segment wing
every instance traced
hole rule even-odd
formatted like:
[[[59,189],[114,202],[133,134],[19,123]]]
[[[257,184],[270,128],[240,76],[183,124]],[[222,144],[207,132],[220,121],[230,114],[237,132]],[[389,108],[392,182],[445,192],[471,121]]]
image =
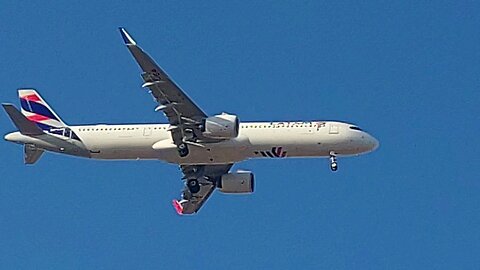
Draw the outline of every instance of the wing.
[[[223,174],[227,173],[234,164],[226,164],[224,165],[184,165],[180,166],[184,176],[185,184],[181,200],[173,200],[173,205],[178,214],[182,215],[185,214],[192,214],[197,212],[214,191],[217,186],[217,183]]]
[[[171,126],[170,128],[174,142],[177,146],[193,137],[207,141],[210,141],[203,137],[200,126],[206,115],[180,88],[155,62],[151,57],[140,48],[124,28],[119,28],[120,32],[125,43],[143,72],[142,77],[144,81],[143,87],[148,87],[153,96],[158,103],[156,111],[161,110],[166,116]]]

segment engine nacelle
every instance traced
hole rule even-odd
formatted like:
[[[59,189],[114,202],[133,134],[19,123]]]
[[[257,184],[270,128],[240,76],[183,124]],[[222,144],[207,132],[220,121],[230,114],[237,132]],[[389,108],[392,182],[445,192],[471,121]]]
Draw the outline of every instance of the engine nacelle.
[[[203,125],[203,134],[205,137],[217,139],[227,139],[236,138],[239,133],[239,125],[240,125],[238,117],[235,115],[225,114],[221,114],[206,118]]]
[[[239,194],[244,193],[252,193],[254,190],[254,176],[252,172],[244,171],[239,172],[224,174],[221,178],[219,185],[219,190],[224,193],[228,193],[230,194],[234,193]]]

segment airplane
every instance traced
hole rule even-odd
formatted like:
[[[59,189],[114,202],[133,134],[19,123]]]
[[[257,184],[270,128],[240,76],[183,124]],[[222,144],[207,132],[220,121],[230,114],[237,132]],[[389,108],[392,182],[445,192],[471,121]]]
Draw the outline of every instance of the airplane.
[[[334,121],[241,122],[237,115],[225,113],[210,116],[197,106],[152,58],[140,48],[125,28],[120,27],[119,30],[125,44],[142,71],[143,85],[153,97],[157,104],[155,111],[162,112],[168,120],[168,124],[151,124],[79,125],[73,126],[65,124],[35,89],[18,89],[21,106],[21,111],[11,104],[3,103],[3,107],[18,131],[6,134],[4,140],[24,145],[24,164],[35,164],[46,150],[47,151],[79,157],[108,160],[159,160],[178,165],[183,173],[184,187],[180,199],[171,201],[178,215],[195,214],[216,189],[227,194],[248,194],[254,192],[254,174],[250,171],[230,171],[234,164],[248,159],[261,158],[272,159],[317,157],[330,159],[330,169],[335,172],[338,168],[337,157],[355,156],[374,151],[379,145],[378,140],[357,126],[349,123]]]

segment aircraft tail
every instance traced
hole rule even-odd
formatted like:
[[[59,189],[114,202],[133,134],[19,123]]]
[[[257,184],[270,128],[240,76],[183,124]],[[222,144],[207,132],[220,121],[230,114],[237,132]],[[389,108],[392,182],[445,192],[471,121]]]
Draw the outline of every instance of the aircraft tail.
[[[67,126],[38,93],[35,89],[19,89],[18,92],[21,104],[21,111],[24,116],[29,120],[35,123],[39,127],[43,130],[49,130],[53,128],[62,128]]]

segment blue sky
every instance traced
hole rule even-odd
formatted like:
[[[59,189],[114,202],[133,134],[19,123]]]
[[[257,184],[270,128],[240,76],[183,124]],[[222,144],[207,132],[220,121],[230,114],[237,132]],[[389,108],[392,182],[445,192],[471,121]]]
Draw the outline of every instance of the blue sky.
[[[104,162],[47,154],[34,166],[22,165],[22,147],[0,141],[0,269],[169,269],[180,268],[217,269],[293,269],[480,269],[480,195],[479,143],[480,33],[480,5],[474,1],[350,1],[311,2],[297,1],[211,1],[207,3],[195,1],[6,1],[2,2],[0,10],[1,101],[17,103],[16,88],[35,87],[63,119],[70,124],[99,123],[165,122],[163,115],[154,112],[155,105],[141,86],[140,72],[117,32],[117,26],[125,26],[137,41],[205,111],[212,114],[224,111],[238,114],[242,120],[341,120],[358,124],[380,140],[382,146],[374,153],[356,158],[339,159],[339,172],[331,173],[325,159],[255,160],[239,163],[235,168],[254,170],[256,177],[256,192],[249,196],[226,196],[216,192],[196,217],[178,217],[171,206],[170,199],[177,198],[182,187],[180,171],[175,166],[153,161]],[[0,119],[1,134],[15,130],[5,114]]]

